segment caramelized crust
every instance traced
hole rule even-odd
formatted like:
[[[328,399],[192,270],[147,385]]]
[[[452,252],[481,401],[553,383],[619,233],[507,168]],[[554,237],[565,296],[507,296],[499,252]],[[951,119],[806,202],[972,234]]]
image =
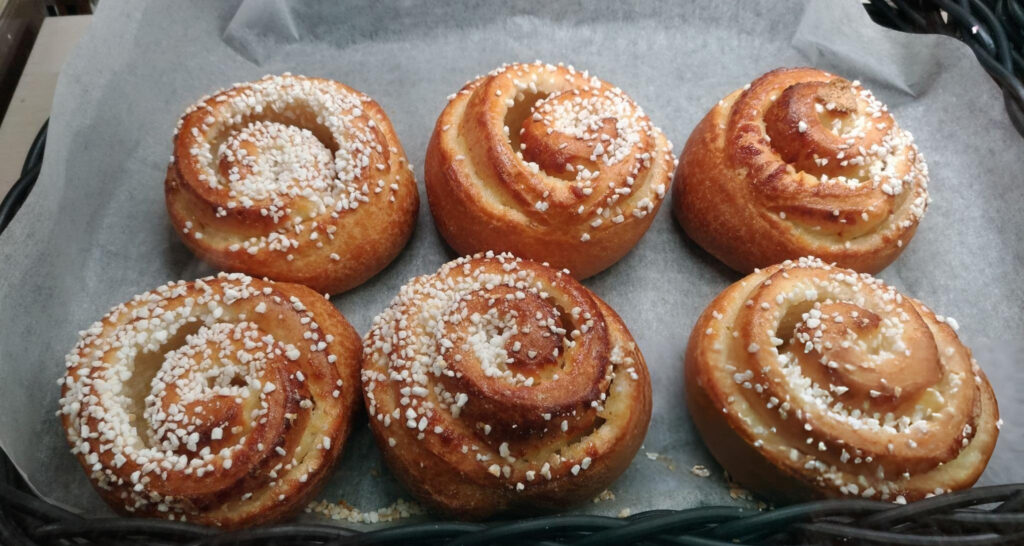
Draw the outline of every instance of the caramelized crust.
[[[606,304],[565,273],[507,255],[486,254],[447,263],[437,273],[412,279],[374,323],[364,340],[362,380],[371,427],[391,469],[420,501],[442,514],[465,519],[484,518],[500,512],[551,511],[591,499],[624,472],[644,439],[651,412],[651,386],[644,359],[623,322]]]
[[[374,100],[336,81],[284,74],[240,85],[205,98],[188,110],[179,123],[174,140],[174,150],[164,184],[169,217],[188,248],[218,268],[303,284],[320,292],[337,293],[353,288],[376,274],[395,258],[413,232],[419,199],[412,171],[386,114]]]
[[[909,242],[927,206],[927,167],[909,132],[899,128],[885,106],[858,84],[816,69],[798,68],[773,70],[719,102],[697,126],[684,148],[673,187],[673,211],[678,221],[694,241],[729,266],[743,273],[810,254],[858,271],[874,273],[889,265]]]
[[[506,65],[467,84],[449,100],[436,125],[427,151],[425,171],[427,194],[438,231],[459,254],[504,250],[521,257],[569,269],[577,279],[594,275],[622,258],[646,232],[667,190],[674,162],[671,144],[624,92],[575,68],[538,63]]]
[[[853,496],[903,502],[971,486],[982,473],[997,441],[999,420],[996,399],[984,374],[955,333],[956,321],[939,315],[866,274],[831,266],[811,257],[757,271],[723,291],[705,310],[691,334],[686,355],[686,388],[689,410],[709,450],[735,479],[764,497],[780,501],[796,501],[819,497]]]
[[[169,283],[117,307],[85,331],[67,359],[59,410],[72,450],[109,506],[121,513],[235,528],[281,519],[303,507],[321,483],[343,447],[358,403],[359,335],[325,298],[300,285],[262,281],[239,274],[223,274],[190,282]]]

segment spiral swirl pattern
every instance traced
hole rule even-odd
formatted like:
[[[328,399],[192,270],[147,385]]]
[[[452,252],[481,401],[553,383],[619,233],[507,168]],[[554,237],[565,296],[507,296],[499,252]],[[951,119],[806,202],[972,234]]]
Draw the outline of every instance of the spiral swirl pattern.
[[[787,498],[827,495],[852,495],[893,501],[906,501],[971,486],[983,470],[997,440],[998,411],[992,389],[968,350],[957,338],[954,319],[942,317],[871,276],[824,264],[818,259],[804,258],[758,271],[725,290],[704,312],[691,335],[686,364],[688,396],[692,414],[713,453],[736,478],[768,496]],[[751,460],[767,462],[769,470]]]
[[[363,388],[373,430],[391,467],[420,500],[438,510],[468,518],[486,517],[499,511],[549,509],[591,498],[623,472],[642,442],[650,415],[650,383],[643,357],[620,318],[608,306],[565,273],[507,255],[486,254],[450,262],[433,275],[419,277],[406,284],[386,311],[376,318],[364,341]]]
[[[852,82],[814,68],[773,70],[719,102],[700,123],[686,144],[673,190],[675,216],[694,240],[729,266],[745,272],[809,254],[862,272],[877,272],[893,261],[911,238],[927,206],[928,170],[911,134],[898,126],[886,107],[856,81]]]
[[[620,259],[644,235],[667,190],[674,162],[671,144],[626,93],[593,76],[570,67],[538,63],[506,65],[469,83],[451,98],[438,120],[427,154],[426,177],[428,195],[437,226],[450,245],[463,254],[499,249],[560,268],[567,266],[578,279],[592,275]]]
[[[359,336],[322,296],[302,286],[256,280],[241,274],[222,274],[190,282],[169,283],[119,306],[88,328],[68,356],[58,415],[62,418],[73,451],[106,501],[119,512],[230,527],[279,518],[300,507],[324,476],[343,446],[358,399]]]
[[[372,99],[335,81],[284,74],[233,87],[202,99],[188,110],[179,123],[165,185],[168,208],[172,221],[187,245],[201,257],[220,268],[304,284],[322,292],[341,292],[361,283],[388,264],[396,256],[411,234],[418,206],[418,194],[410,166],[386,114]]]

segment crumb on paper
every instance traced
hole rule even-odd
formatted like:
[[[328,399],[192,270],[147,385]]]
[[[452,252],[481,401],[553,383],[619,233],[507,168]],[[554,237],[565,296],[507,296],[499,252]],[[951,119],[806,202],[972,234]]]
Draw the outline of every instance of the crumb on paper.
[[[610,489],[606,489],[591,500],[594,504],[605,501],[611,501],[615,500],[615,495]]]
[[[399,499],[390,505],[376,510],[364,512],[350,505],[344,501],[333,503],[323,500],[312,502],[306,506],[305,512],[319,514],[334,520],[343,520],[353,523],[373,523],[394,521],[404,518],[425,513],[424,509],[419,505],[403,499]]]
[[[723,471],[724,478],[729,488],[730,497],[734,500],[743,500],[755,502],[758,510],[764,510],[770,507],[770,505],[758,499],[750,492],[735,482],[727,471]]]
[[[747,500],[751,501],[755,500],[752,494],[747,490],[734,481],[728,471],[723,471],[724,478],[729,490],[730,497],[734,500]]]
[[[711,475],[711,471],[704,465],[698,464],[693,466],[690,470],[693,475],[703,478],[707,478]]]
[[[676,471],[676,466],[674,460],[669,457],[656,452],[645,452],[646,457],[653,461],[657,461],[663,464],[671,471]]]
[[[618,514],[617,518],[626,518],[630,516],[631,514],[631,509],[627,507],[628,508],[623,508]]]

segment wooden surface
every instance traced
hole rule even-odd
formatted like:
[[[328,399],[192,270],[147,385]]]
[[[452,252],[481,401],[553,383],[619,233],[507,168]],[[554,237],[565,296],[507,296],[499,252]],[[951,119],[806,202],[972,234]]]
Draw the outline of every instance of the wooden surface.
[[[49,116],[59,71],[75,45],[84,34],[91,20],[91,15],[50,17],[45,19],[0,128],[0,196],[5,195],[20,173],[25,156],[32,141],[42,124]]]
[[[0,0],[0,118],[3,117],[21,73],[21,69],[25,64],[46,14],[45,4],[39,0]]]

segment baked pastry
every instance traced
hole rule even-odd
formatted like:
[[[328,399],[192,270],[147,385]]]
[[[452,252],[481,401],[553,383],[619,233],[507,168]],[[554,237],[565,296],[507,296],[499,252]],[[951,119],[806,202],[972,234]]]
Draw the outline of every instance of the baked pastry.
[[[236,272],[187,282],[172,282],[118,306],[86,330],[67,358],[59,411],[72,449],[103,499],[119,513],[235,528],[279,519],[303,507],[340,453],[359,405],[358,379],[360,343],[358,334],[324,297],[300,285],[257,280]]]
[[[423,504],[448,516],[477,520],[500,512],[553,510],[593,498],[625,470],[643,441],[651,413],[651,386],[644,359],[623,322],[610,307],[566,273],[506,254],[489,253],[448,262],[437,273],[412,279],[374,322],[364,341],[362,378],[364,396],[374,434],[391,470]]]
[[[593,76],[570,67],[539,63],[506,65],[469,83],[452,96],[437,121],[426,155],[425,175],[427,194],[437,228],[450,246],[463,255],[487,251],[507,251],[523,258],[551,264],[554,268],[569,268],[576,279],[592,276],[621,259],[647,231],[668,187],[674,162],[671,144],[626,93]]]
[[[407,242],[414,227],[419,199],[412,170],[386,114],[374,100],[336,81],[285,74],[242,84],[207,97],[190,107],[178,124],[165,183],[166,202],[171,221],[187,246],[196,254],[219,269],[303,284],[323,293],[339,293],[361,284],[389,264]]]
[[[828,265],[814,258],[801,258],[755,272],[726,289],[703,312],[692,332],[686,354],[686,394],[691,415],[711,453],[738,482],[770,500],[793,501],[819,497],[855,496],[903,503],[971,486],[981,475],[994,448],[1000,423],[996,401],[987,379],[955,332],[958,324],[868,275]]]
[[[913,235],[927,205],[928,169],[910,134],[898,126],[885,106],[859,84],[813,68],[775,69],[720,101],[700,122],[687,141],[675,177],[672,208],[678,221],[695,242],[732,268],[744,273],[808,254],[862,272],[876,273],[896,259]]]

